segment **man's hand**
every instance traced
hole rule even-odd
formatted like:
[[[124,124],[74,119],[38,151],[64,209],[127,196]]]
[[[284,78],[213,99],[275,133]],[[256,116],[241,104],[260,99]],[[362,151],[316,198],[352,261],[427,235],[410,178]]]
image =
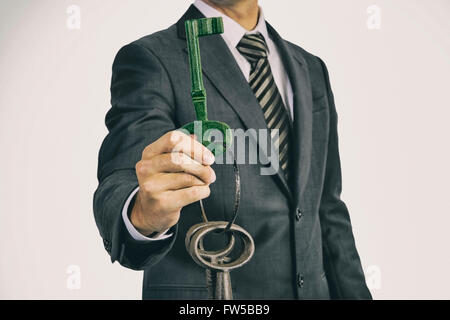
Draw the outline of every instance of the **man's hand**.
[[[193,137],[177,131],[171,131],[164,135],[156,141],[145,148],[142,154],[142,158],[136,165],[136,171],[139,184],[139,190],[130,217],[130,221],[139,232],[146,236],[156,232],[162,232],[170,228],[178,222],[181,210],[184,206],[209,196],[210,192],[209,185],[215,181],[216,177],[214,171],[210,166],[215,160],[213,154]]]

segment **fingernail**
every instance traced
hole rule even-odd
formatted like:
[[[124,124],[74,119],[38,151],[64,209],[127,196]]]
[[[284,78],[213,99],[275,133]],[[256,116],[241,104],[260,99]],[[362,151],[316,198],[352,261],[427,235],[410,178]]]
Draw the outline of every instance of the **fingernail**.
[[[216,175],[214,171],[215,170],[212,170],[211,183],[215,182],[216,180]]]

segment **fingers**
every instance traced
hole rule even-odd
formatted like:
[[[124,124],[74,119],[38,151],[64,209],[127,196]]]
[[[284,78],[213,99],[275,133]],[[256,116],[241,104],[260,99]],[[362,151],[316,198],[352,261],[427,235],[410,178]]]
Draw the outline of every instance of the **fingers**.
[[[136,170],[138,174],[138,178],[144,179],[155,174],[162,173],[169,173],[184,172],[193,175],[200,179],[206,184],[214,182],[216,178],[214,171],[211,167],[202,165],[185,154],[178,152],[166,153],[157,155],[147,160],[141,160],[136,165]]]
[[[170,204],[171,210],[177,210],[187,205],[200,200],[206,198],[210,195],[210,190],[209,186],[203,185],[205,186],[195,186],[177,190],[173,191],[169,191],[166,193],[168,198],[170,198]]]
[[[206,184],[204,182],[195,176],[187,173],[167,173],[163,174],[159,174],[152,176],[146,181],[143,184],[144,188],[152,194],[155,194],[166,191],[172,191],[176,190],[190,187],[195,186],[203,186]]]
[[[215,160],[212,152],[191,136],[190,136],[178,131],[172,131],[167,133],[153,143],[149,145],[144,149],[142,157],[144,159],[149,159],[157,155],[165,153],[180,152],[185,154],[200,163],[206,165],[211,165]]]
[[[210,192],[209,185],[216,180],[215,172],[210,166],[215,160],[213,154],[193,137],[177,131],[173,131],[166,134],[145,148],[142,154],[142,158],[136,165],[136,172],[140,188],[132,213],[134,217],[134,226],[139,225],[144,232],[155,230],[159,231],[174,225],[179,219],[180,211],[184,206],[209,196]],[[135,205],[139,202],[139,206]]]

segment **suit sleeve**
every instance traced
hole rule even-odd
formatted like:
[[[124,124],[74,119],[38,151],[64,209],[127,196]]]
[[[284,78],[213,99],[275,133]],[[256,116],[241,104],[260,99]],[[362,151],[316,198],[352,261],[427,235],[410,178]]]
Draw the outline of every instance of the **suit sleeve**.
[[[330,123],[329,140],[324,187],[319,210],[322,232],[325,271],[329,283],[331,298],[336,299],[371,299],[371,295],[365,283],[365,278],[358,253],[356,248],[350,219],[347,207],[340,197],[342,188],[341,171],[340,160],[338,146],[338,136],[337,127],[338,117],[336,111],[333,94],[331,89],[328,72],[324,62],[320,60],[324,74],[327,89],[327,93],[330,109]]]
[[[106,250],[110,254],[112,262],[117,261],[123,266],[136,270],[142,270],[153,265],[163,258],[170,250],[175,240],[177,232],[177,226],[172,227],[168,232],[174,235],[168,239],[149,242],[136,241],[128,232],[122,218],[122,210],[129,196],[138,185],[135,169],[135,165],[140,159],[144,148],[167,132],[175,129],[174,118],[174,97],[170,80],[164,66],[152,52],[136,43],[132,43],[122,48],[117,54],[113,65],[111,87],[111,107],[106,116],[106,125],[108,129],[108,134],[103,142],[99,153],[98,166],[98,178],[99,184],[94,196],[94,217]]]

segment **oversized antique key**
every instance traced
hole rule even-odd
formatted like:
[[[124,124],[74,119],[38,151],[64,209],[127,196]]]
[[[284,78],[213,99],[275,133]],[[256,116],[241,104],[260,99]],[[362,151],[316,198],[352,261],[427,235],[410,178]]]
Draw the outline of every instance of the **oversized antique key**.
[[[245,230],[239,226],[232,224],[226,233],[228,236],[228,245],[223,249],[215,251],[208,251],[204,249],[203,240],[208,233],[225,231],[229,224],[223,221],[213,221],[211,222],[205,222],[197,224],[191,227],[187,233],[185,240],[185,244],[188,251],[195,262],[206,269],[207,285],[210,299],[229,300],[233,299],[230,275],[230,271],[240,267],[247,263],[252,257],[254,253],[254,243],[250,234]],[[235,245],[236,238],[243,240],[242,250],[236,259],[233,260],[227,256],[232,252]]]
[[[206,93],[203,82],[199,42],[199,37],[203,36],[224,33],[222,18],[218,17],[216,18],[207,18],[191,20],[187,20],[185,24],[187,43],[189,58],[191,86],[191,95],[195,111],[197,121],[186,124],[181,129],[187,130],[188,133],[196,135],[198,140],[216,155],[223,153],[226,149],[230,147],[232,142],[232,134],[230,128],[226,123],[218,121],[209,121],[207,115],[207,100]],[[222,142],[212,141],[212,139],[217,132],[221,134]]]
[[[206,280],[210,299],[228,300],[233,298],[230,275],[230,271],[240,267],[247,263],[252,258],[255,249],[254,242],[250,234],[240,226],[234,224],[238,212],[240,197],[240,183],[238,166],[234,160],[235,190],[235,199],[233,216],[229,222],[219,221],[208,221],[204,209],[202,200],[199,201],[202,213],[203,222],[192,226],[186,234],[185,243],[186,249],[196,263],[206,269]],[[197,119],[198,120],[187,124],[182,127],[187,133],[194,134],[201,143],[213,152],[216,156],[224,152],[231,146],[232,138],[230,127],[225,123],[218,121],[210,121],[207,117],[207,110],[206,93],[203,83],[199,44],[198,37],[215,34],[223,33],[223,23],[221,18],[206,18],[202,19],[190,20],[185,22],[190,69],[191,83],[191,95]],[[212,232],[217,233],[222,233],[228,236],[228,243],[225,248],[215,251],[207,251],[204,247],[204,237]],[[235,247],[236,241],[242,241],[242,249],[235,259],[229,257]],[[221,141],[213,140],[214,130],[218,130],[222,137]],[[201,130],[198,135],[199,125]]]

